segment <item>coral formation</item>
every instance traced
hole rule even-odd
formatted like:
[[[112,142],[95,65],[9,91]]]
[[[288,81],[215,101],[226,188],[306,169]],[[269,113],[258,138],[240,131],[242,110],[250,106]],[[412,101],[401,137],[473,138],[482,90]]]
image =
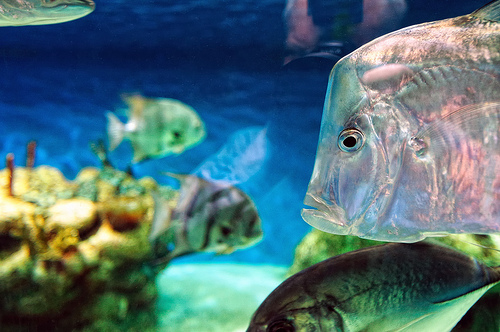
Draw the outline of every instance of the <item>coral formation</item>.
[[[322,232],[314,228],[301,242],[296,248],[294,262],[289,271],[289,275],[294,274],[312,265],[330,257],[354,250],[373,245],[382,244],[383,242],[363,239],[353,236],[336,235]],[[485,331],[498,332],[500,329],[500,317],[498,313],[500,310],[500,285],[497,285],[486,293],[469,311],[452,331],[485,332]],[[436,238],[432,238],[427,241],[435,241],[455,248],[491,266],[496,266],[500,264],[500,235],[488,235],[460,234]]]
[[[166,199],[175,199],[177,193],[172,189],[158,186],[152,178],[134,179],[128,174],[109,167],[82,169],[74,181],[67,181],[57,169],[45,166],[14,169],[12,160],[7,169],[0,171],[0,295],[0,327],[2,331],[70,331],[119,331],[134,330],[133,326],[140,326],[141,330],[154,330],[155,320],[153,307],[157,294],[154,276],[143,264],[152,258],[152,249],[148,239],[153,213],[153,200],[150,194],[152,190],[159,191]]]

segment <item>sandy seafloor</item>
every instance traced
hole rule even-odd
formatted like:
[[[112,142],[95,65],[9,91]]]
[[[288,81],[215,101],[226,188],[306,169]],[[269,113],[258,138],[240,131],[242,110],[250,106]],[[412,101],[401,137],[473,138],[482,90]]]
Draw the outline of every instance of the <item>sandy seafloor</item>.
[[[161,331],[243,331],[254,309],[284,277],[285,267],[291,264],[295,246],[310,228],[300,217],[300,211],[313,166],[329,69],[292,71],[280,67],[284,34],[281,13],[285,2],[276,0],[251,1],[191,0],[171,3],[156,1],[97,0],[97,10],[87,17],[71,23],[42,27],[0,28],[0,159],[12,151],[17,165],[24,165],[26,144],[31,140],[37,140],[36,165],[55,165],[71,180],[83,166],[100,166],[99,161],[90,151],[89,143],[105,137],[106,120],[105,113],[124,107],[119,94],[139,92],[147,96],[176,98],[194,107],[205,122],[208,135],[203,143],[179,156],[169,156],[135,165],[133,171],[137,177],[151,176],[161,183],[168,183],[162,172],[188,173],[220,148],[235,131],[251,126],[268,126],[269,158],[262,171],[242,187],[255,201],[263,222],[264,240],[254,247],[225,256],[196,255],[176,260],[158,279],[159,290],[158,314]],[[412,1],[406,25],[471,12],[487,1],[440,1],[428,6],[431,1]],[[131,158],[131,146],[126,142],[109,156],[115,166],[124,170]]]

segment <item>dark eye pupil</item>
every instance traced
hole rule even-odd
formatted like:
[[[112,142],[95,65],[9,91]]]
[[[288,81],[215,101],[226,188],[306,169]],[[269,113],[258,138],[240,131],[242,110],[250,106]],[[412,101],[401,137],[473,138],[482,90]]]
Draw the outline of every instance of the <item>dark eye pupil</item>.
[[[176,138],[180,138],[181,134],[178,132],[174,132],[175,139]]]
[[[227,227],[223,227],[222,230],[221,229],[223,235],[226,236],[230,234],[231,234],[232,230],[231,229]]]
[[[290,328],[288,327],[279,327],[277,328],[276,328],[272,331],[275,332],[291,332]]]
[[[353,136],[347,136],[343,141],[343,145],[348,148],[352,148],[356,146],[357,142],[357,139]]]

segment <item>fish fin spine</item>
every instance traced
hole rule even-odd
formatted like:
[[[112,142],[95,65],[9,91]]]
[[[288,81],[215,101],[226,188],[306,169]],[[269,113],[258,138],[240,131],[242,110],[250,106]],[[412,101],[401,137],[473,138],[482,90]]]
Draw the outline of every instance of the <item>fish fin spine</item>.
[[[492,1],[484,6],[473,12],[471,15],[472,16],[482,19],[498,22],[500,22],[500,0],[495,0],[497,1]]]
[[[109,151],[113,151],[122,141],[124,137],[125,131],[125,125],[120,121],[116,115],[108,111],[106,114],[108,121],[107,130],[109,145]]]
[[[158,192],[152,192],[151,195],[154,201],[154,212],[153,219],[151,225],[151,230],[148,238],[150,242],[154,242],[156,239],[170,228],[173,210],[168,204],[168,202],[163,199]]]

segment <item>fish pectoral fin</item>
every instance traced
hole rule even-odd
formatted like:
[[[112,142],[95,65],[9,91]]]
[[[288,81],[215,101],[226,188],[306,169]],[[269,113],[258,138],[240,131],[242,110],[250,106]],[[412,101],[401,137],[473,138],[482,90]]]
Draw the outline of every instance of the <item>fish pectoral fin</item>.
[[[235,250],[235,248],[233,247],[226,247],[226,248],[219,250],[215,253],[218,255],[225,255],[233,253]]]
[[[481,19],[482,19],[499,22],[500,20],[500,1],[498,0],[497,1],[490,3],[489,3],[482,7],[472,13],[471,12],[471,16]]]
[[[466,135],[462,127],[467,127],[467,135],[474,134],[474,130],[482,134],[486,125],[492,121],[499,121],[500,117],[500,102],[486,102],[477,104],[473,104],[461,107],[442,118],[435,121],[418,132],[412,139],[424,142],[434,150],[441,151],[446,150],[451,137],[456,140],[461,138],[457,135]]]

